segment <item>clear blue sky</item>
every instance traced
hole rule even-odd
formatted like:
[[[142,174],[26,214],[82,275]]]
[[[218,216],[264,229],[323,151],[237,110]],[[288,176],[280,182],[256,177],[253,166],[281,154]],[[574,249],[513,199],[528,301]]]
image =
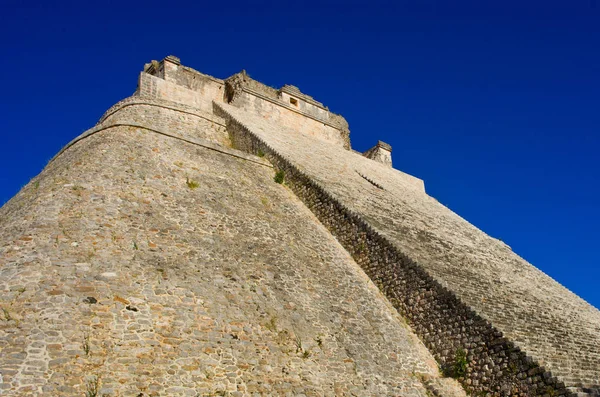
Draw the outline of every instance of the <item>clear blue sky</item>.
[[[591,303],[600,308],[599,266],[600,232],[600,8],[595,0],[545,1],[406,1],[353,3],[346,1],[319,5],[302,2],[156,2],[39,2],[4,0],[0,17],[1,50],[0,205],[14,195],[66,142],[93,125],[108,107],[135,91],[137,76],[144,63],[174,53],[184,64],[221,78],[245,68],[252,77],[270,85],[294,84],[348,119],[354,148],[365,151],[379,139],[392,144],[395,167],[424,179],[428,193],[492,236],[502,239],[523,257]]]

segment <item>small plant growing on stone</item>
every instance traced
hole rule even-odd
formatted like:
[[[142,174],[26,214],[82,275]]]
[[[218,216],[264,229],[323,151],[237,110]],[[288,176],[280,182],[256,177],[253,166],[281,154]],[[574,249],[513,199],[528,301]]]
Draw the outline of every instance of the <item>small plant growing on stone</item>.
[[[191,180],[188,178],[186,178],[186,184],[188,187],[189,188],[193,190],[194,189],[198,188],[200,186],[198,182],[193,180]]]
[[[15,300],[19,298],[26,290],[26,288],[25,287],[21,287],[17,289],[17,296],[16,294]]]
[[[91,259],[95,256],[95,249],[93,249],[89,251],[88,252],[86,255],[86,259],[88,262],[92,260]]]
[[[300,336],[298,335],[295,336],[296,353],[301,352],[304,350],[302,346],[302,340]]]
[[[272,316],[269,321],[265,326],[267,329],[273,332],[276,332],[277,330],[277,326],[276,321],[277,323],[277,318],[276,316]]]
[[[322,348],[323,342],[323,341],[321,337],[322,336],[317,336],[317,338],[315,340],[319,348]]]
[[[91,355],[90,354],[91,349],[89,341],[89,336],[88,334],[84,334],[82,345],[82,348],[86,355],[87,356]]]
[[[283,183],[285,178],[285,174],[283,170],[278,170],[275,175],[274,180],[276,183],[281,184]]]
[[[4,319],[7,321],[11,321],[12,319],[12,318],[8,309],[3,307],[2,310],[4,315]]]
[[[134,250],[138,250],[138,246],[136,242],[137,241],[133,241],[133,248]]]
[[[302,354],[302,358],[305,359],[309,358],[311,354],[310,351],[306,350],[304,350]]]
[[[284,329],[284,330],[278,332],[277,337],[277,343],[282,344],[286,343],[288,340],[290,336],[288,331]]]
[[[257,156],[262,158],[263,157],[265,156],[265,153],[260,149],[258,149]]]
[[[467,356],[465,351],[461,348],[460,348],[456,350],[455,359],[453,367],[454,376],[457,377],[461,377],[465,375],[466,374],[467,366]]]
[[[511,374],[516,375],[518,372],[518,367],[516,363],[512,361],[508,364],[508,368]]]
[[[85,396],[88,397],[97,397],[98,395],[100,383],[99,385],[99,379],[96,375],[91,379],[87,380],[86,385],[86,389]]]
[[[81,197],[85,188],[79,185],[76,185],[72,187],[72,191],[79,197]]]
[[[367,247],[364,241],[360,241],[357,248],[359,253],[361,254],[367,251]]]

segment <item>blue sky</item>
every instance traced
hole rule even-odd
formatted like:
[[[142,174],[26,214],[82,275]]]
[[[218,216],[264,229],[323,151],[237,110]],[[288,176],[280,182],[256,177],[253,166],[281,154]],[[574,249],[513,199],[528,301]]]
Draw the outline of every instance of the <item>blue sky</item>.
[[[252,77],[272,86],[294,84],[348,119],[354,148],[365,151],[379,139],[392,144],[395,167],[425,180],[428,193],[492,236],[504,240],[513,250],[592,304],[600,308],[599,268],[600,180],[600,8],[595,0],[551,1],[404,1],[355,3],[346,1],[311,4],[304,2],[146,2],[135,4],[121,1],[41,3],[5,0],[0,21],[2,73],[1,88],[0,205],[14,195],[66,142],[93,125],[108,107],[135,91],[137,76],[144,63],[174,53],[184,64],[221,78],[245,68]]]

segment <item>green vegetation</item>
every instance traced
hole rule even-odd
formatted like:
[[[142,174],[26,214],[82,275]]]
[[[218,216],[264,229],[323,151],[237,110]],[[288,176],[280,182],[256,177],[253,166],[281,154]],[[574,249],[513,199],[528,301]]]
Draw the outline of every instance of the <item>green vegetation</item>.
[[[91,349],[89,341],[89,335],[87,334],[85,334],[83,338],[82,347],[87,357],[88,356],[89,356]]]
[[[459,348],[456,353],[455,358],[455,373],[459,376],[463,376],[466,374],[467,366],[467,359],[466,352],[461,348]]]
[[[322,348],[323,342],[322,338],[320,337],[322,336],[317,336],[317,338],[315,340],[317,344],[320,348]]]
[[[364,241],[360,241],[357,248],[358,252],[359,253],[361,254],[366,252],[367,250],[367,246]]]
[[[86,259],[88,262],[92,260],[91,259],[95,256],[95,248],[91,249],[93,250],[88,251],[88,253],[86,255]]]
[[[189,188],[193,190],[194,189],[198,188],[200,185],[197,181],[191,180],[188,178],[186,178],[186,184],[188,187]]]
[[[278,170],[275,175],[274,180],[276,183],[281,184],[283,183],[285,178],[285,174],[283,170]]]
[[[296,334],[295,339],[296,351],[297,353],[302,351],[304,350],[302,346],[302,340],[300,336]]]
[[[258,149],[257,154],[257,156],[262,158],[263,156],[264,158],[265,154],[261,149]]]
[[[79,185],[76,185],[71,188],[74,193],[79,197],[81,197],[85,188]]]
[[[99,379],[96,375],[91,379],[89,379],[86,383],[86,389],[85,396],[88,397],[96,397],[98,396],[99,388]]]
[[[276,316],[272,316],[267,324],[265,324],[265,328],[273,332],[276,332],[277,330],[277,318]]]
[[[454,361],[450,367],[447,375],[456,378],[462,377],[466,374],[467,366],[467,357],[466,353],[462,348],[458,348],[455,354]]]
[[[6,321],[11,321],[12,319],[12,318],[8,309],[6,308],[2,308],[3,313]]]

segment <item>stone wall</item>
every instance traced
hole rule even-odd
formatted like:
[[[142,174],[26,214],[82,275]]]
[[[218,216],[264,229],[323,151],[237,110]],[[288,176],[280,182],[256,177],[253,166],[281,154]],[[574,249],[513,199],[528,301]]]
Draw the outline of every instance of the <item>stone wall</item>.
[[[390,145],[382,141],[378,141],[378,142],[375,146],[368,150],[363,153],[365,157],[383,164],[389,167],[392,167],[392,157],[391,155],[392,149]]]
[[[440,378],[433,357],[342,247],[287,188],[273,181],[273,167],[262,158],[224,147],[210,147],[187,140],[178,133],[132,125],[136,122],[154,123],[153,107],[139,102],[148,98],[131,98],[109,112],[96,127],[72,143],[0,210],[0,390],[2,395],[19,396],[42,395],[81,396],[97,391],[99,396],[189,396],[350,395],[427,397],[430,393],[453,388],[452,383]],[[178,132],[185,127],[162,123]],[[173,110],[165,110],[167,118],[178,114]],[[461,395],[456,389],[446,395]]]
[[[133,96],[118,103],[109,109],[99,120],[98,125],[125,124],[134,124],[147,127],[156,130],[163,130],[186,139],[203,139],[226,146],[230,143],[225,128],[224,120],[212,114],[187,106],[168,101],[139,96]]]
[[[263,117],[323,140],[329,142],[335,143],[347,149],[350,149],[349,128],[347,122],[343,117],[330,112],[320,103],[299,91],[295,86],[285,86],[280,90],[267,86],[251,78],[243,71],[225,80],[225,102],[257,114]],[[294,98],[296,103],[292,104],[289,98]]]
[[[297,87],[290,85],[284,85],[279,91],[279,99],[283,102],[297,108],[302,112],[320,120],[329,120],[329,113],[322,103],[316,101],[311,97],[301,92]],[[296,103],[294,104],[294,99]]]
[[[346,395],[459,396],[462,392],[451,379],[440,377],[435,360],[475,395],[563,396],[600,394],[600,312],[513,253],[507,245],[485,234],[424,193],[423,181],[349,150],[348,135],[340,134],[343,118],[325,123],[284,103],[282,93],[301,99],[318,109],[323,105],[289,87],[278,91],[254,81],[237,88],[183,66],[176,57],[146,65],[135,95],[112,106],[94,127],[69,143],[36,178],[0,210],[0,395],[86,395],[98,386],[99,395],[115,396],[202,395]],[[274,170],[284,174],[284,186],[274,183]]]
[[[354,156],[355,168],[368,166],[353,153],[339,151],[333,155],[333,149],[309,143],[310,137],[294,139],[295,133],[277,125],[268,126],[267,122],[226,105],[218,105],[221,117],[228,117],[228,126],[234,145],[252,153],[263,152],[274,165],[285,172],[286,182],[338,239],[408,321],[444,367],[453,368],[463,349],[466,353],[466,372],[460,379],[468,390],[496,395],[569,395],[576,391],[598,395],[598,357],[594,340],[598,340],[598,311],[578,299],[523,261],[514,271],[487,273],[472,263],[468,266],[455,259],[446,256],[446,263],[437,265],[414,249],[428,248],[428,241],[437,238],[432,216],[439,216],[439,210],[423,205],[432,200],[424,195],[414,197],[414,202],[428,209],[429,219],[408,206],[402,219],[398,212],[398,203],[390,202],[380,207],[383,198],[395,193],[393,180],[386,177],[389,172],[382,169],[378,173],[366,172],[382,185],[355,190],[350,194],[341,192],[359,186],[350,173],[341,171],[350,167],[340,164],[337,170],[332,165],[333,158]],[[426,222],[430,234],[426,236],[415,230],[419,243],[399,240],[389,227],[398,219],[410,220],[410,216],[418,216],[420,222]],[[479,282],[486,292],[477,289],[479,305],[473,303],[467,290]],[[502,282],[503,296],[497,295],[498,290],[487,286],[491,278]],[[454,235],[476,229],[466,224],[452,228]],[[536,287],[543,289],[546,300],[535,302]],[[451,248],[456,238],[447,233],[444,241],[447,249]],[[513,287],[504,281],[506,276],[519,274]],[[507,327],[502,320],[505,314],[511,313],[511,327]],[[393,226],[396,231],[411,233],[405,226]],[[560,309],[547,299],[551,296],[557,298]],[[574,317],[569,307],[577,307],[579,315]],[[382,216],[378,219],[370,216],[374,210]],[[481,238],[476,233],[469,236],[472,241]],[[518,336],[525,330],[529,340]],[[452,269],[450,273],[440,273],[443,268]],[[568,369],[560,363],[569,359]],[[409,190],[404,190],[403,196],[412,196]],[[484,254],[490,262],[490,250]],[[520,289],[520,285],[527,285],[529,290]],[[368,202],[368,207],[354,204]],[[487,300],[492,300],[492,307],[488,306]],[[471,246],[471,253],[479,249]],[[297,167],[302,162],[303,172]],[[536,313],[521,316],[529,311]]]
[[[330,142],[334,142],[348,149],[350,145],[348,124],[342,116],[331,113],[320,103],[292,86],[285,86],[280,90],[274,89],[251,78],[243,71],[230,77],[224,81],[201,73],[193,69],[181,65],[178,58],[170,56],[159,62],[153,61],[146,65],[145,69],[140,75],[136,95],[148,98],[155,98],[183,104],[207,112],[212,112],[212,102],[230,102],[237,106],[275,120],[281,123]],[[289,104],[291,95],[297,99],[296,105]]]
[[[232,104],[241,108],[255,113],[267,119],[297,130],[315,137],[319,139],[337,144],[341,147],[346,146],[346,142],[341,135],[339,130],[316,120],[304,116],[289,109],[284,108],[279,104],[266,100],[252,93],[243,91],[235,100]]]
[[[174,76],[171,81],[152,75],[146,72],[141,72],[139,77],[138,88],[136,94],[141,97],[161,99],[185,105],[208,112],[212,112],[212,101],[223,101],[224,87],[223,83],[215,79],[204,78],[203,76],[197,76],[183,69],[181,73]]]
[[[277,101],[279,98],[279,94],[278,90],[251,78],[244,70],[225,79],[228,93],[228,98],[227,102],[230,102],[235,99],[236,94],[240,93],[245,88],[261,96]]]

